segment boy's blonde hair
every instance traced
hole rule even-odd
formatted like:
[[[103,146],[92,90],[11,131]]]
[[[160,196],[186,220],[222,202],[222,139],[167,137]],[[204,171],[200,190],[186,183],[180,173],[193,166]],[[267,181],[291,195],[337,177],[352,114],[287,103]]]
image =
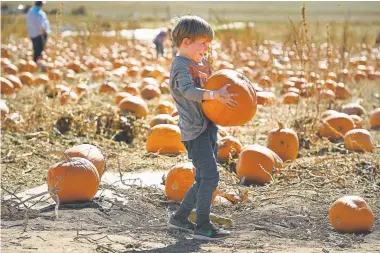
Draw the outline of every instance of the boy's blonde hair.
[[[201,18],[197,16],[192,15],[188,15],[180,18],[178,23],[175,26],[172,32],[171,36],[174,43],[179,48],[184,38],[188,38],[192,41],[194,41],[198,38],[207,38],[211,41],[214,37],[214,32],[212,28],[208,22]]]

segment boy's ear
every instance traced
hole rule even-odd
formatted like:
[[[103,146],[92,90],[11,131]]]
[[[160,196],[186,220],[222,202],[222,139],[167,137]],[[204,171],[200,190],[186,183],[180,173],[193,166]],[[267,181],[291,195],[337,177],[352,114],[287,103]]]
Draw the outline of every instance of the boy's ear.
[[[191,44],[191,39],[187,38],[184,38],[182,41],[182,45],[185,46],[187,46]]]

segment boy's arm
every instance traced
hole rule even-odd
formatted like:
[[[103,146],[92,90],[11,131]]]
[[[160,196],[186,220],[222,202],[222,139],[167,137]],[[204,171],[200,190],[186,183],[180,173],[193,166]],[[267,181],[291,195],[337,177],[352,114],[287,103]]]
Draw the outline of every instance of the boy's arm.
[[[190,73],[188,69],[187,68],[183,68],[178,70],[175,81],[178,89],[185,98],[189,100],[195,101],[201,103],[203,99],[205,92],[205,90],[200,88],[195,87]]]

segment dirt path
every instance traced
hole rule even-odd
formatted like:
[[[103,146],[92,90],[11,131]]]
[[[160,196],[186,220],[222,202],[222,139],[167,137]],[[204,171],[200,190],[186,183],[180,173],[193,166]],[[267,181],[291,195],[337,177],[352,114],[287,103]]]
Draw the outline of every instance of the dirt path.
[[[168,229],[166,225],[168,214],[178,208],[178,204],[167,202],[161,189],[133,187],[129,189],[118,189],[118,194],[125,198],[124,202],[118,201],[103,197],[98,198],[91,202],[74,206],[60,206],[57,219],[54,212],[54,205],[41,212],[30,211],[26,221],[25,210],[17,210],[3,203],[1,224],[2,252],[114,252],[158,252],[165,253],[188,252],[212,252],[225,253],[235,252],[239,253],[250,252],[380,252],[379,210],[378,199],[375,193],[366,193],[366,198],[373,203],[373,210],[377,218],[371,233],[363,234],[343,234],[336,231],[329,225],[327,213],[329,201],[317,198],[319,193],[311,190],[307,191],[288,190],[283,196],[264,197],[259,195],[251,198],[252,202],[247,204],[228,205],[216,204],[213,208],[214,213],[231,218],[234,222],[232,229],[233,236],[221,242],[202,243],[191,239],[191,234]],[[342,194],[342,190],[337,189],[337,195]]]

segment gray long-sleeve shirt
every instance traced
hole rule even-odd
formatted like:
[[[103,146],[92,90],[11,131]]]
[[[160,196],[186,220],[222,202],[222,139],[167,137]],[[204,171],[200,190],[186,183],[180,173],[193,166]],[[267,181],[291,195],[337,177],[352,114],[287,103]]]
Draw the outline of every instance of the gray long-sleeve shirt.
[[[179,127],[181,131],[181,137],[182,141],[188,141],[197,138],[207,127],[210,121],[205,115],[202,110],[201,105],[204,92],[203,85],[207,79],[198,77],[200,72],[210,75],[211,73],[211,69],[205,60],[201,63],[197,63],[183,56],[176,56],[172,63],[170,77],[170,86],[171,94],[176,104],[179,115]]]

